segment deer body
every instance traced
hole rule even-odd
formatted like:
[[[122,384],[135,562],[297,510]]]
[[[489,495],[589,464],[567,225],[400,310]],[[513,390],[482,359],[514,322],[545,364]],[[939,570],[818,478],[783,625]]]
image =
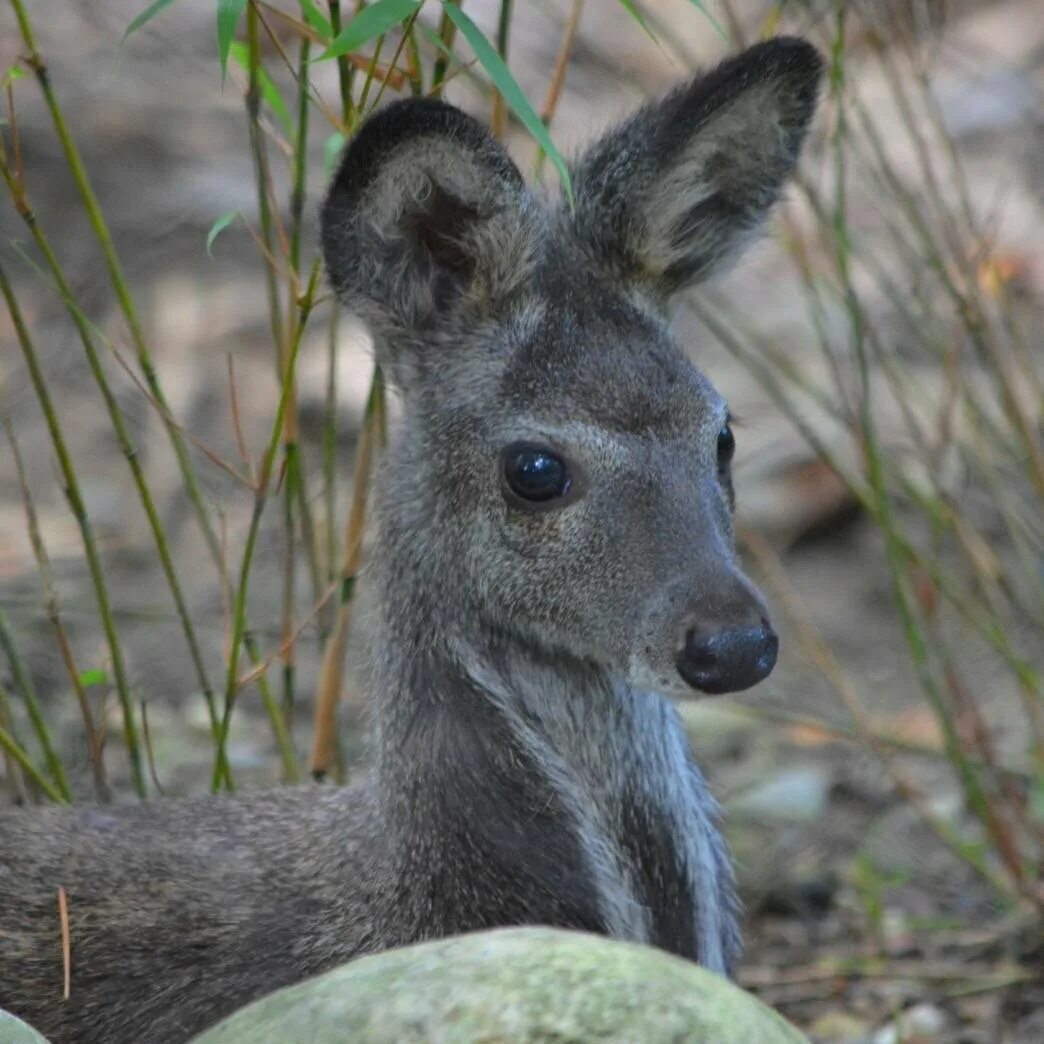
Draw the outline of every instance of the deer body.
[[[752,49],[648,108],[604,137],[575,167],[576,210],[538,205],[505,153],[472,119],[439,102],[400,102],[370,120],[349,147],[323,212],[324,251],[334,287],[374,331],[378,359],[404,399],[404,420],[377,478],[377,544],[367,578],[379,594],[371,670],[373,770],[367,784],[346,790],[302,789],[104,809],[51,810],[0,816],[0,1002],[60,1044],[180,1043],[250,999],[364,953],[474,929],[533,923],[575,928],[656,945],[727,973],[738,955],[733,879],[713,803],[668,696],[744,689],[771,671],[777,649],[762,600],[735,562],[731,523],[730,435],[723,400],[676,348],[663,313],[670,296],[700,278],[761,220],[792,167],[814,106],[820,61],[808,44],[782,39]],[[71,996],[64,1000],[58,887],[68,895]]]
[[[343,790],[302,788],[220,799],[203,798],[110,809],[53,810],[10,816],[2,824],[0,965],[2,1005],[23,1015],[55,1042],[182,1042],[256,996],[365,954],[410,942],[505,924],[555,924],[658,945],[724,971],[738,951],[731,870],[714,821],[714,807],[673,710],[660,696],[614,687],[610,679],[577,663],[563,688],[562,665],[487,659],[454,665],[424,656],[436,683],[425,691],[415,736],[399,749],[393,781]],[[63,973],[57,885],[67,889],[73,982],[69,1001],[61,1001]]]

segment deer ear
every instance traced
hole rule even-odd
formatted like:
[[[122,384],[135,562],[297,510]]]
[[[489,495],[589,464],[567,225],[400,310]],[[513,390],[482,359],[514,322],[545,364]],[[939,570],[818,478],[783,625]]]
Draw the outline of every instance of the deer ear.
[[[815,106],[823,64],[817,50],[801,39],[780,37],[755,46],[643,109],[598,141],[581,159],[574,174],[576,232],[596,259],[607,264],[615,277],[640,286],[663,303],[674,293],[697,282],[735,252],[761,223],[795,165]]]
[[[416,99],[392,104],[367,121],[347,148],[322,210],[322,244],[329,277],[342,302],[373,326],[377,335],[429,331],[463,309],[490,312],[503,305],[525,278],[532,245],[533,204],[520,173],[501,146],[474,120],[453,107],[432,100]]]

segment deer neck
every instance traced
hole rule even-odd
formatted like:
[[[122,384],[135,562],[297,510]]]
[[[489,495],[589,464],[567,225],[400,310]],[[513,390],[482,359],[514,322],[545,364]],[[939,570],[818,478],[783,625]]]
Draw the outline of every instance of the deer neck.
[[[433,892],[454,895],[450,874],[486,882],[488,910],[480,910],[478,927],[520,919],[562,924],[659,945],[724,971],[730,911],[721,909],[720,895],[729,888],[727,864],[715,823],[716,808],[694,763],[675,711],[660,695],[633,689],[598,666],[497,630],[472,611],[450,619],[416,590],[401,593],[392,582],[384,587],[381,652],[376,663],[376,774],[390,840],[404,880],[431,875]],[[460,865],[470,852],[479,866]]]

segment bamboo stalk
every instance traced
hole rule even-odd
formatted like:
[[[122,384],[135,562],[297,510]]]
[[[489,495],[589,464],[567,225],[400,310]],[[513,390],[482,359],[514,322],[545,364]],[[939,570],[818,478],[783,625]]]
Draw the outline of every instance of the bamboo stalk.
[[[406,32],[406,39],[408,71],[411,93],[416,97],[424,97],[425,91],[420,49],[417,39],[415,19],[412,19]]]
[[[50,81],[46,64],[38,50],[23,0],[11,0],[23,41],[28,51],[25,61],[34,72],[53,122],[66,162],[82,200],[91,226],[100,244],[108,273],[130,333],[138,362],[152,395],[163,406],[160,412],[175,454],[185,487],[213,561],[219,567],[221,560],[220,547],[181,432],[169,419],[171,415],[142,327],[110,233],[78,150]]]
[[[336,496],[336,475],[338,451],[337,400],[337,347],[341,311],[335,298],[331,305],[327,342],[327,375],[325,395],[322,454],[324,486],[324,523],[326,542],[325,552],[326,580],[328,584],[333,581],[337,567]]]
[[[843,483],[864,510],[878,523],[878,506],[868,485],[843,464],[827,442],[810,426],[804,413],[788,396],[776,374],[776,369],[788,383],[807,394],[823,409],[840,421],[842,416],[824,393],[816,389],[769,346],[760,344],[755,352],[738,337],[723,319],[698,299],[690,299],[689,306],[725,348],[747,368],[811,449]],[[895,539],[911,565],[921,568],[960,615],[1002,658],[1021,684],[1038,697],[1041,682],[1033,666],[1016,652],[1004,628],[980,609],[937,564],[930,561],[900,532],[896,530]]]
[[[349,124],[353,110],[352,95],[352,83],[354,71],[346,55],[341,55],[337,57],[338,79],[343,121],[346,128]],[[341,33],[342,23],[341,0],[329,0],[329,7],[332,35],[335,39]],[[356,8],[356,14],[364,7],[364,3],[360,0]]]
[[[289,395],[290,381],[283,381],[270,440],[263,458],[255,494],[254,504],[240,567],[233,608],[232,635],[230,643],[223,710],[218,741],[218,749],[212,783],[215,790],[220,785],[219,770],[221,761],[224,757],[232,714],[236,698],[239,655],[246,629],[246,605],[250,573],[261,517],[266,505],[278,450],[280,445]],[[307,320],[312,311],[320,267],[317,259],[313,267],[308,285],[299,303],[301,318],[288,360],[288,372],[292,377]]]
[[[973,868],[995,891],[1011,900],[1017,899],[1017,892],[989,866],[980,854],[962,841],[951,826],[933,812],[919,789],[898,765],[893,747],[910,751],[910,746],[901,739],[882,736],[874,726],[855,688],[834,655],[812,626],[787,578],[783,565],[766,540],[753,530],[747,528],[742,531],[743,544],[750,550],[790,619],[796,626],[800,642],[810,661],[840,697],[856,726],[855,736],[876,755],[892,784],[948,849]],[[949,761],[949,752],[940,752]],[[914,748],[913,753],[926,753]]]
[[[390,68],[396,68],[414,28],[421,8],[417,8],[406,22],[390,63]],[[374,61],[370,67],[367,81],[360,104],[360,110],[364,106],[369,86],[369,80],[375,77],[377,69],[375,62],[383,42],[383,36],[378,44],[374,57]],[[371,113],[377,109],[390,80],[386,77],[381,80],[377,95],[367,114]]]
[[[30,793],[19,763],[7,749],[3,747],[4,761],[8,787],[16,804],[27,804],[30,798]],[[8,694],[5,688],[0,683],[0,729],[6,730],[12,744],[24,749],[24,745],[19,735],[11,710]]]
[[[10,756],[18,765],[27,778],[44,794],[53,802],[57,804],[68,804],[67,799],[37,768],[23,748],[0,723],[0,744],[6,755]],[[6,702],[6,694],[0,683],[0,703]]]
[[[92,769],[96,798],[103,804],[111,801],[111,790],[106,776],[103,752],[103,737],[97,729],[68,635],[61,616],[51,563],[40,529],[24,465],[12,425],[7,421],[6,428],[20,484],[30,538],[44,590],[44,608],[57,639],[65,667],[78,702],[88,743],[89,758]]]
[[[891,305],[903,319],[911,335],[925,348],[940,358],[940,362],[953,374],[951,399],[958,395],[969,412],[969,421],[988,429],[991,439],[1007,449],[1004,433],[999,430],[975,391],[973,382],[959,382],[955,370],[955,357],[952,350],[941,349],[925,329],[924,315],[915,317],[897,284],[884,270],[884,265],[864,249],[859,258]],[[1022,550],[1023,542],[1010,508],[1011,494],[1006,480],[995,475],[985,458],[986,448],[974,448],[964,456],[989,485],[991,497],[1004,506],[1003,516],[1014,543]],[[893,391],[908,421],[912,412],[906,401],[906,393],[912,384],[909,373],[898,374],[886,356],[879,351],[879,357]],[[1023,701],[1034,729],[1038,746],[1044,749],[1044,726],[1041,722],[1041,709],[1035,695],[1029,695]],[[798,177],[797,182],[819,222],[826,222],[826,211],[818,195],[805,179]],[[798,270],[811,299],[817,299],[820,283],[813,281],[809,266],[799,257],[795,258]],[[937,513],[900,470],[899,478],[907,494],[936,518]],[[937,496],[944,500],[952,521],[946,523],[954,528],[960,520],[959,505],[952,503],[944,487],[936,486]],[[1024,554],[1024,577],[1036,577],[1035,557]],[[1019,599],[1019,613],[1033,619],[1039,615],[1038,606],[1025,604]],[[793,366],[783,367],[777,358],[772,364],[786,373],[788,381],[801,383]],[[927,437],[916,424],[910,427],[917,430],[914,445],[927,446]],[[816,399],[829,412],[833,412],[831,397]],[[836,387],[841,390],[843,383],[835,365],[833,372]],[[830,340],[818,323],[817,331],[822,341]],[[1005,592],[1011,600],[1018,600],[1008,583]],[[1020,691],[1027,690],[1020,667]],[[931,308],[930,299],[924,302],[924,308]],[[769,349],[762,345],[759,350],[769,354]],[[962,547],[967,541],[959,534]],[[902,254],[915,253],[899,248]]]
[[[103,629],[109,649],[116,686],[122,709],[124,733],[133,784],[139,796],[144,798],[147,792],[137,731],[121,645],[115,626],[101,562],[77,477],[46,381],[38,361],[36,350],[5,272],[0,264],[0,291],[7,304],[36,395],[44,415],[63,477],[65,494],[81,534]]]
[[[497,33],[497,51],[506,64],[508,57],[508,48],[513,4],[512,0],[501,0],[499,13]],[[506,134],[507,126],[507,110],[503,97],[500,92],[494,88],[493,105],[491,120],[491,131],[496,138],[502,140]]]
[[[450,60],[449,52],[452,48],[456,33],[456,25],[443,9],[439,22],[437,33],[444,47],[436,57],[433,69],[432,86],[430,95],[437,98],[441,97]],[[463,6],[463,0],[443,0],[443,8],[452,5]]]
[[[27,805],[35,796],[26,785],[26,778],[19,763],[7,748],[2,748],[6,784],[14,805]],[[0,685],[0,731],[6,731],[12,745],[23,747],[15,731],[5,689]]]
[[[996,380],[1001,396],[1031,465],[1030,472],[1038,493],[1044,493],[1044,451],[1023,410],[1021,402],[1013,390],[1005,361],[989,336],[987,325],[972,291],[974,280],[966,281],[970,292],[964,293],[954,277],[955,269],[938,245],[919,204],[902,184],[887,160],[887,154],[877,129],[862,106],[856,103],[855,110],[860,119],[860,126],[871,147],[881,175],[898,202],[902,204],[901,211],[928,250],[928,260],[941,285],[949,296],[960,319],[974,346],[984,359],[993,363],[985,368]]]
[[[1012,858],[999,830],[995,812],[976,770],[967,757],[956,730],[951,710],[936,679],[929,650],[916,608],[888,489],[870,406],[869,364],[864,338],[865,320],[852,280],[848,242],[844,139],[846,131],[844,81],[844,55],[846,12],[842,0],[835,0],[836,35],[833,42],[830,80],[837,111],[833,144],[837,193],[833,218],[836,270],[844,288],[850,325],[852,347],[857,360],[859,376],[859,437],[864,456],[868,482],[877,507],[877,518],[882,530],[895,600],[904,634],[920,684],[940,724],[946,749],[971,809],[997,843],[998,850],[1019,891],[1023,883],[1020,861]]]
[[[335,520],[336,498],[337,430],[337,367],[336,359],[339,324],[341,314],[339,304],[334,297],[331,307],[327,347],[327,378],[324,408],[323,457],[325,523],[326,535],[326,578],[328,583],[333,581],[337,565],[337,537]],[[353,125],[355,113],[352,96],[353,69],[348,63],[346,54],[338,57],[338,78],[342,121],[346,131]],[[335,38],[341,31],[342,20],[340,0],[329,0],[332,33]],[[364,4],[362,0],[357,5],[357,14]]]
[[[62,762],[55,749],[33,681],[19,654],[7,625],[5,614],[0,609],[0,645],[6,656],[16,688],[22,698],[35,734],[42,750],[46,764],[57,789],[65,801],[71,800],[71,793]]]
[[[385,390],[380,367],[375,367],[356,451],[352,501],[347,522],[341,569],[341,590],[332,631],[326,642],[316,691],[312,750],[310,768],[314,778],[323,779],[334,766],[342,774],[343,767],[337,723],[342,684],[344,658],[349,635],[356,574],[360,563],[375,440],[384,441],[385,408],[384,403]],[[335,447],[336,429],[332,414],[335,404],[335,348],[336,326],[332,323],[330,336],[327,411],[327,437],[331,447]],[[328,494],[328,564],[332,574],[336,551],[332,508],[333,452],[327,456],[326,475]],[[383,40],[382,36],[375,50],[357,111],[363,111]],[[448,61],[437,61],[432,93],[437,96],[444,80]],[[404,46],[410,38],[416,22],[416,12],[411,19],[393,59],[394,66]],[[440,30],[443,40],[452,40],[455,25],[443,14]],[[346,126],[350,114],[345,111]]]
[[[306,181],[309,126],[309,105],[308,64],[311,44],[305,39],[301,42],[297,73],[298,93],[297,131],[293,155],[293,175],[290,205],[291,230],[290,234],[289,261],[293,282],[299,287],[300,278],[302,221],[306,194]],[[288,434],[295,447],[294,451],[287,455],[287,493],[296,499],[298,516],[315,600],[321,596],[323,584],[320,556],[308,489],[307,476],[298,435],[297,400],[296,386],[292,391],[287,427]],[[296,321],[298,314],[293,296],[287,306],[292,325]],[[292,343],[295,333],[291,324],[286,343]]]
[[[288,728],[292,726],[294,706],[295,644],[288,639],[294,634],[294,604],[296,572],[293,507],[296,483],[301,479],[296,408],[296,385],[290,382],[287,386],[288,405],[284,417],[282,438],[285,469],[283,491],[283,590],[281,615],[282,655],[282,710],[284,723]],[[288,327],[285,333],[281,329],[277,347],[280,380],[285,384],[293,380],[288,368],[288,345],[293,341],[294,300],[298,290],[300,252],[300,230],[304,201],[304,178],[306,165],[307,121],[307,65],[310,43],[305,37],[299,43],[298,80],[298,117],[292,157],[292,181],[290,198],[289,285]],[[252,46],[250,52],[251,90],[259,77],[260,69],[259,48]],[[258,177],[258,194],[267,194],[267,185]],[[251,108],[251,119],[257,119],[257,108]]]
[[[259,18],[255,5],[252,1],[247,7],[248,87],[245,97],[251,152],[254,166],[259,215],[259,224],[262,242],[271,334],[279,373],[283,367],[281,348],[284,332],[278,286],[279,280],[273,248],[273,225],[269,194],[270,175],[260,118],[261,100]]]
[[[164,790],[158,776],[148,720],[147,707],[147,701],[142,700],[140,704],[143,738],[149,774],[157,793],[164,797]]]
[[[70,285],[48,239],[36,217],[23,185],[17,180],[0,149],[0,172],[20,214],[42,254],[64,304],[76,328],[93,377],[102,395],[113,430],[127,463],[150,528],[166,581],[171,593],[196,676],[208,710],[212,731],[217,728],[217,716],[213,690],[206,671],[203,656],[167,541],[166,533],[119,402],[111,388],[89,324],[76,302]]]
[[[298,62],[294,74],[298,87],[296,131],[292,147],[292,178],[290,198],[290,233],[286,245],[289,273],[287,321],[285,328],[279,311],[271,233],[270,172],[259,119],[260,101],[261,59],[257,28],[260,15],[253,2],[248,12],[248,50],[249,82],[247,106],[256,178],[269,297],[270,311],[280,382],[290,381],[283,435],[284,483],[283,490],[283,591],[281,613],[283,640],[282,692],[284,725],[291,726],[295,701],[295,644],[285,640],[295,633],[294,609],[296,585],[295,502],[301,536],[308,560],[314,597],[319,597],[322,581],[316,538],[298,434],[297,397],[296,383],[287,370],[288,347],[296,337],[295,324],[298,318],[296,299],[300,292],[300,256],[307,153],[309,84],[307,74],[311,43],[309,36],[300,38]]]
[[[267,715],[271,724],[282,766],[283,782],[296,783],[300,778],[298,766],[290,729],[269,684],[262,657],[252,631],[246,630],[243,637],[243,643],[249,657],[255,668],[255,675],[252,680],[256,682]]]

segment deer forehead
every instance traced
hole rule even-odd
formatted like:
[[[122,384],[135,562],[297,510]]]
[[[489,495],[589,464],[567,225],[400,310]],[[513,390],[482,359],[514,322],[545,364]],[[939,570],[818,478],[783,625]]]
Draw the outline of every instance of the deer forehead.
[[[511,339],[513,343],[501,375],[499,393],[515,413],[527,415],[550,432],[586,428],[606,434],[654,437],[661,440],[699,436],[706,429],[718,430],[727,418],[726,404],[707,379],[682,353],[661,317],[646,308],[642,302],[601,286],[596,278],[573,275],[558,280],[550,291],[546,280],[538,303],[531,302]]]

